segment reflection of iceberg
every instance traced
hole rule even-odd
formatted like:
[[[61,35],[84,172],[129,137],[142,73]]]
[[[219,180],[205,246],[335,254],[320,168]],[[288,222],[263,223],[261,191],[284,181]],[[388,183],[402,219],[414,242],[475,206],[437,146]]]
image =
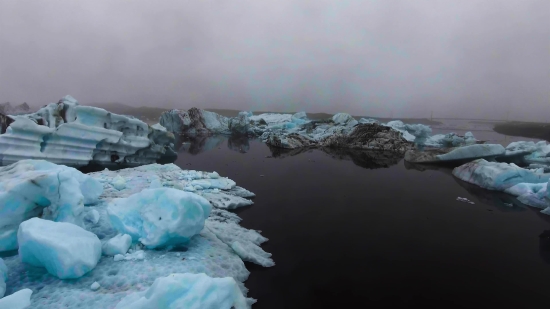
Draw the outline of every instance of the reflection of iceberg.
[[[245,153],[249,151],[250,148],[249,139],[247,136],[244,136],[240,135],[242,136],[232,136],[228,138],[227,143],[227,147],[232,150],[237,151],[241,153]]]
[[[323,148],[322,150],[326,153],[334,158],[341,160],[351,160],[354,164],[363,168],[372,169],[383,168],[387,168],[400,162],[402,158],[402,155],[398,153],[385,151],[371,151],[367,150],[345,149],[333,149]]]
[[[215,148],[220,146],[228,137],[221,135],[205,136],[207,135],[197,135],[195,136],[178,136],[178,142],[182,144],[178,151],[184,151],[194,155],[211,150]]]
[[[280,158],[282,159],[287,157],[294,156],[298,155],[302,153],[313,151],[312,149],[306,148],[300,148],[290,149],[275,147],[267,144],[267,145],[271,152],[273,158]]]
[[[401,154],[393,152],[377,151],[367,150],[345,149],[319,148],[319,150],[335,159],[342,160],[350,160],[355,164],[361,167],[369,169],[386,168],[399,163],[402,158]],[[312,149],[305,148],[287,149],[270,146],[268,145],[273,157],[276,158],[284,158],[301,154],[307,152],[312,152]]]

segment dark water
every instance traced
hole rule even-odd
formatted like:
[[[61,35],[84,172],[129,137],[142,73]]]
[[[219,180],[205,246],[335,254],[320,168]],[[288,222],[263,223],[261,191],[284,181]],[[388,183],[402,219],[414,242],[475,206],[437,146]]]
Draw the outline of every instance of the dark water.
[[[445,308],[547,308],[550,303],[550,241],[539,237],[549,226],[550,216],[540,215],[536,209],[524,207],[508,195],[486,191],[453,179],[450,169],[425,169],[407,165],[400,159],[387,155],[381,156],[371,153],[341,153],[330,154],[317,150],[298,153],[272,153],[266,145],[256,140],[218,139],[183,145],[176,163],[183,168],[218,172],[257,194],[254,206],[236,211],[243,219],[242,226],[262,231],[270,240],[261,247],[272,254],[277,266],[264,268],[248,264],[251,274],[246,284],[250,296],[259,300],[252,308],[406,308],[414,306]],[[474,201],[475,205],[455,201],[460,196]]]

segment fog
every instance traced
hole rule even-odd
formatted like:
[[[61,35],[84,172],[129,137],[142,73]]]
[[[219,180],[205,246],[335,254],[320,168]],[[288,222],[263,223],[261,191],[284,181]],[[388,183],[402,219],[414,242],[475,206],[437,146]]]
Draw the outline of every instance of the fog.
[[[135,106],[160,106],[186,109],[191,107],[281,111],[346,112],[356,115],[407,117],[434,117],[506,118],[537,121],[550,121],[550,0],[501,1],[493,0],[459,1],[407,0],[206,0],[120,1],[0,0],[0,102],[23,103],[42,106],[69,93],[82,103],[117,102]]]

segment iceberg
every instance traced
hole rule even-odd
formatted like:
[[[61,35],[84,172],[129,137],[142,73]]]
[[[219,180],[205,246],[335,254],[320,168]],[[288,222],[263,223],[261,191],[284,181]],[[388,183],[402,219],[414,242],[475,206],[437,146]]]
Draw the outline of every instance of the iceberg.
[[[460,136],[455,133],[441,134],[437,134],[429,137],[424,141],[423,145],[426,146],[444,148],[448,148],[464,146],[476,144],[478,141],[471,132],[466,132],[464,136]]]
[[[388,126],[402,133],[405,139],[410,142],[414,142],[418,144],[423,144],[430,135],[432,133],[432,129],[428,126],[421,124],[404,124],[402,121],[397,120],[391,121],[385,124],[385,126]]]
[[[96,203],[103,191],[102,184],[91,177],[73,168],[55,164],[41,160],[22,160],[5,167],[0,167],[0,252],[17,249],[17,230],[20,223],[32,217],[41,216],[45,219],[57,221],[69,222],[82,225],[82,220],[84,205]]]
[[[172,133],[150,127],[145,123],[135,118],[114,114],[100,108],[80,105],[72,96],[66,96],[57,103],[52,103],[30,114],[10,116],[13,120],[6,129],[5,133],[0,135],[0,156],[2,165],[8,165],[23,159],[41,159],[56,163],[77,167],[93,164],[108,166],[121,165],[126,166],[154,163],[165,158],[175,158],[176,154],[173,149],[174,137]]]
[[[247,301],[239,289],[237,284],[233,278],[212,278],[204,274],[187,274],[172,274],[166,277],[158,278],[147,291],[133,293],[125,297],[116,305],[115,309],[173,309],[178,308],[201,309],[245,309],[250,307]]]
[[[19,255],[23,263],[38,267],[44,267],[51,274],[61,279],[72,279],[81,277],[93,269],[97,264],[101,256],[101,242],[95,234],[91,233],[76,225],[70,223],[49,221],[37,218],[33,218],[20,224],[17,236],[19,247]]]
[[[453,162],[457,162],[484,158],[488,159],[498,157],[504,155],[505,149],[501,144],[476,144],[474,145],[464,146],[455,148],[420,150],[408,150],[405,154],[405,161],[412,163],[430,163]]]
[[[479,159],[454,168],[452,173],[456,177],[462,180],[479,186],[483,188],[491,190],[504,191],[512,187],[521,183],[532,183],[530,184],[544,183],[548,182],[550,178],[550,174],[542,174],[536,173],[530,170],[524,169],[512,163],[510,164],[506,163],[490,162],[483,159]]]
[[[30,299],[33,292],[31,289],[23,289],[10,295],[0,299],[0,308],[5,309],[22,309],[29,308],[31,304],[31,300]]]
[[[129,234],[134,242],[139,241],[149,249],[172,245],[187,244],[191,237],[199,233],[204,228],[204,222],[209,215],[212,206],[207,200],[196,194],[170,188],[159,188],[157,189],[146,189],[127,198],[114,199],[108,207],[109,216],[114,227],[121,233]]]
[[[229,118],[216,113],[196,108],[192,108],[187,111],[185,111],[174,109],[163,113],[159,120],[159,124],[166,128],[167,131],[180,135],[184,134],[197,135],[224,134],[231,134],[231,131],[229,127]]]
[[[238,116],[229,120],[229,126],[228,124],[229,130],[230,130],[232,135],[241,136],[243,135],[247,135],[249,130],[249,116],[247,112],[240,112]]]
[[[321,147],[334,148],[362,149],[369,150],[380,150],[403,153],[408,149],[410,149],[411,145],[402,135],[399,131],[394,130],[387,126],[372,123],[372,124],[356,124],[349,134],[342,133],[338,134],[334,134],[327,137],[320,141]]]
[[[544,209],[543,212],[548,211],[550,215],[550,200],[548,194],[548,183],[550,180],[550,174],[546,174],[522,168],[512,163],[507,163],[489,162],[483,159],[479,159],[455,168],[452,174],[459,179],[476,185],[485,189],[501,191],[516,196],[519,201],[526,205]]]

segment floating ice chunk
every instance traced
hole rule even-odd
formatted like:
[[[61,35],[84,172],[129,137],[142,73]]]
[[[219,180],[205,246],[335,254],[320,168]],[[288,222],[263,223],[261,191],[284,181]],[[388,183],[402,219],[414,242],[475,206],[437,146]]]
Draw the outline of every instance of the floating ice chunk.
[[[97,264],[101,256],[101,243],[95,234],[87,231],[80,227],[70,223],[60,222],[54,222],[37,218],[33,218],[20,224],[17,236],[19,247],[19,254],[22,261],[31,265],[39,267],[45,267],[50,274],[62,279],[79,278],[94,268]]]
[[[97,281],[93,283],[90,287],[91,290],[95,291],[99,289],[100,287],[100,285]]]
[[[22,289],[10,295],[0,299],[0,309],[22,309],[29,308],[31,304],[30,298],[33,292],[31,289]]]
[[[234,209],[240,207],[252,205],[253,201],[243,198],[239,196],[227,194],[223,192],[216,193],[203,193],[202,196],[208,200],[214,207],[225,209]]]
[[[271,254],[266,252],[258,246],[239,242],[240,241],[235,241],[230,246],[243,260],[252,262],[259,265],[266,267],[270,267],[275,265],[274,261],[270,258]]]
[[[126,254],[132,243],[132,239],[130,235],[126,234],[118,234],[103,244],[102,249],[103,255],[114,256],[118,254]]]
[[[0,258],[0,298],[1,298],[5,295],[6,287],[6,282],[8,278],[8,269],[2,258]]]
[[[467,182],[474,184],[486,189],[493,190],[504,191],[509,188],[521,183],[544,183],[548,182],[550,178],[550,174],[537,174],[529,170],[521,168],[514,164],[491,162],[489,162],[483,159],[478,159],[455,168],[452,173],[456,177]]]
[[[231,247],[243,260],[252,262],[265,267],[270,267],[275,265],[271,258],[271,254],[266,252],[258,246],[268,240],[257,231],[245,229],[237,224],[241,219],[229,212],[217,208],[206,222],[206,227],[222,241]]]
[[[468,198],[457,197],[457,201],[459,201],[471,204],[475,204],[474,202],[467,199]]]
[[[520,141],[516,142],[512,142],[506,147],[506,151],[505,156],[525,155],[529,154],[535,151],[536,151],[537,147],[535,143],[531,141]]]
[[[539,164],[550,165],[550,144],[548,144],[544,141],[543,141],[536,143],[536,150],[530,154],[526,155],[524,158],[525,162],[529,164]]]
[[[249,307],[245,298],[233,278],[212,278],[204,274],[194,274],[187,273],[183,274],[173,274],[166,277],[158,278],[148,290],[131,294],[122,299],[114,309],[173,309],[178,308],[201,309],[245,309]]]
[[[118,190],[123,190],[126,186],[126,182],[124,178],[119,175],[113,179],[111,183],[114,188]]]
[[[476,144],[457,148],[445,154],[437,155],[437,158],[441,161],[464,160],[468,159],[481,158],[493,157],[505,154],[505,150],[503,146],[499,144]]]
[[[239,186],[236,186],[231,189],[224,192],[226,193],[246,198],[255,197],[255,194],[252,192]]]
[[[42,214],[42,218],[58,221],[70,222],[81,225],[84,203],[97,201],[103,190],[102,184],[95,179],[75,169],[41,160],[21,160],[11,165],[0,168],[0,251],[17,250],[17,229],[20,223],[28,219]]]
[[[114,199],[108,207],[109,217],[115,229],[122,233],[126,233],[133,237],[133,241],[139,241],[149,249],[157,247],[187,243],[191,237],[203,230],[205,219],[209,216],[211,209],[210,203],[204,198],[196,194],[170,188],[162,188],[160,189],[146,189],[127,198]]]

